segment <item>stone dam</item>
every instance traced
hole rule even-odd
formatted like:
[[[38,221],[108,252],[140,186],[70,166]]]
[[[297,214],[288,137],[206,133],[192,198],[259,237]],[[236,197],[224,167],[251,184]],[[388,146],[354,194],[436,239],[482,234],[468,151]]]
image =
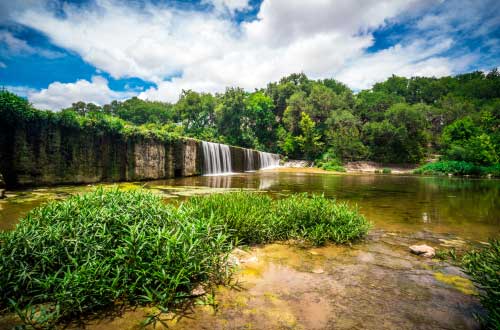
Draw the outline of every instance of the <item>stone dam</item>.
[[[103,182],[151,180],[200,175],[217,175],[229,173],[251,171],[279,165],[279,155],[248,149],[187,138],[179,138],[167,141],[141,136],[124,136],[118,133],[96,132],[91,130],[53,125],[39,125],[35,123],[28,125],[10,126],[0,125],[0,171],[8,188],[31,186],[70,184],[81,184]]]

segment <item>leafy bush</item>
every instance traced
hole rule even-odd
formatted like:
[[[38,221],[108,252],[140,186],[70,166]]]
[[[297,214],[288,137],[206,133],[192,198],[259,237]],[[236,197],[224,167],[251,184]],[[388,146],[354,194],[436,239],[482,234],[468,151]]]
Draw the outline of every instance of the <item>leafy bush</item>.
[[[346,171],[346,169],[342,166],[342,162],[332,149],[331,149],[326,152],[318,159],[316,161],[317,166],[322,169],[329,171],[347,172]]]
[[[200,284],[208,285],[225,282],[230,274],[227,264],[227,258],[234,245],[240,243],[260,243],[289,239],[303,239],[319,245],[329,241],[342,243],[361,237],[368,231],[370,224],[356,211],[343,204],[318,196],[297,195],[276,201],[263,194],[241,193],[192,198],[177,208],[163,203],[161,198],[142,190],[123,191],[99,189],[88,194],[73,196],[64,201],[49,203],[30,212],[13,231],[0,234],[0,310],[15,310],[26,323],[49,327],[59,322],[111,307],[117,302],[135,305],[153,304],[164,310],[181,302],[190,296],[193,288]]]
[[[388,168],[383,168],[382,171],[383,174],[388,174],[392,173],[392,170]]]
[[[473,279],[480,290],[480,299],[483,306],[487,309],[488,313],[487,317],[484,321],[487,328],[492,329],[500,329],[500,244],[500,240],[496,239],[489,242],[489,246],[479,250],[472,250],[465,254],[462,260],[462,263],[465,270]]]
[[[485,175],[500,176],[500,165],[498,164],[491,166],[483,166],[475,165],[471,163],[463,161],[437,161],[439,162],[429,163],[418,168],[412,173],[419,174],[426,174],[437,175],[442,174],[465,175]]]

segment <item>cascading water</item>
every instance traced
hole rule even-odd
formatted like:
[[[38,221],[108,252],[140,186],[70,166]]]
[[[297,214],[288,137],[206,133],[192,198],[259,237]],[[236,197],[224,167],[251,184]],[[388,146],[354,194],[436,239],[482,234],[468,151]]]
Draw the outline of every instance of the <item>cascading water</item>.
[[[245,149],[244,152],[244,157],[245,171],[253,171],[255,170],[254,159],[254,151],[250,149]]]
[[[260,152],[259,150],[260,168],[261,169],[272,168],[279,167],[279,163],[280,159],[278,154],[274,154],[265,152]]]
[[[219,174],[227,174],[232,173],[231,156],[230,150],[229,146],[222,144],[202,141],[203,156],[204,166],[203,172],[208,175]]]

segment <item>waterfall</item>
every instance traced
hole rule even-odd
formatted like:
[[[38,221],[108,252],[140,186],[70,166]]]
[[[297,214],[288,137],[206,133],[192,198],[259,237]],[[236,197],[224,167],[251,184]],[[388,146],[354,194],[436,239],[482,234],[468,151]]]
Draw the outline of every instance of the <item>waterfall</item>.
[[[225,174],[232,173],[231,159],[231,155],[229,146],[227,145],[202,141],[203,156],[204,168],[203,170],[204,174],[212,175],[213,174]]]
[[[255,170],[254,166],[254,154],[253,150],[249,149],[245,149],[244,152],[244,157],[245,171],[253,171]]]
[[[274,154],[265,152],[260,152],[259,150],[260,168],[261,169],[270,168],[274,168],[279,166],[279,163],[280,159],[278,154]]]

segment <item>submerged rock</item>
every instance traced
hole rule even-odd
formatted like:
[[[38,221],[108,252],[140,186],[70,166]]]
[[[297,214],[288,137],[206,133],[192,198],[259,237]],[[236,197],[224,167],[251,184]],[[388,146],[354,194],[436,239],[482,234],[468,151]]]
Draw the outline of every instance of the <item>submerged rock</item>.
[[[424,244],[425,245],[413,245],[409,247],[409,248],[412,254],[413,253],[417,255],[422,255],[420,256],[431,258],[435,256],[435,249],[429,246]]]

